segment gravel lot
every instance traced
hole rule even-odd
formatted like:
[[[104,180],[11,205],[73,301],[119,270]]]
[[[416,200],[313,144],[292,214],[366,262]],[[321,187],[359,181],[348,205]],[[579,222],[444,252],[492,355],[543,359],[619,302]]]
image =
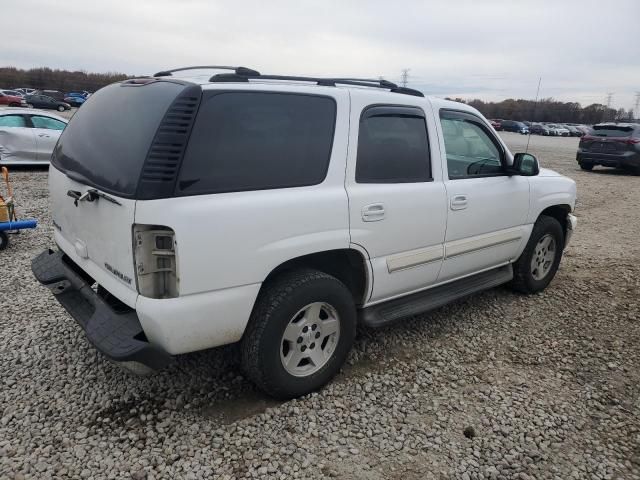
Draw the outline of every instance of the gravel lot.
[[[582,173],[574,161],[578,139],[532,137],[530,148],[544,164],[577,180],[579,229],[567,251],[558,276],[544,293],[527,298],[500,287],[382,331],[361,330],[348,365],[337,379],[318,394],[280,404],[261,395],[241,376],[234,346],[180,357],[172,367],[152,377],[132,377],[100,356],[49,293],[37,285],[30,272],[30,258],[52,244],[45,171],[13,171],[19,214],[40,218],[40,228],[13,237],[10,249],[0,254],[0,479],[91,478],[95,479],[226,478],[242,477],[380,479],[384,478],[537,479],[640,479],[640,177],[603,169]],[[522,151],[527,137],[504,134],[513,151]]]

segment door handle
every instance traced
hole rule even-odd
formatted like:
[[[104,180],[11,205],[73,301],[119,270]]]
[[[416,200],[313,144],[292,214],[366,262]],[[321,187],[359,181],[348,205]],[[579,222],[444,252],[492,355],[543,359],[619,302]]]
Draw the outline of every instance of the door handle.
[[[452,197],[450,203],[450,208],[453,210],[459,210],[466,209],[468,204],[468,199],[467,195],[463,194],[457,194]]]
[[[37,135],[40,137],[49,137],[49,135],[47,134],[42,133]]]
[[[375,204],[366,205],[362,209],[362,217],[363,221],[368,222],[379,221],[384,219],[385,213],[384,205],[381,203],[377,203]]]

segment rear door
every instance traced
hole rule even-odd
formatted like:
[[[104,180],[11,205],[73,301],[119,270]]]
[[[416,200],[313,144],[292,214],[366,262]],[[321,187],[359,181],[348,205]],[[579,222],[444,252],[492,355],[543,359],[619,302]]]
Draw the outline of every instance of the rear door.
[[[438,156],[437,136],[433,124],[429,103],[425,100],[420,107],[396,105],[368,105],[364,98],[353,95],[352,99],[351,130],[349,146],[349,165],[346,182],[349,199],[351,242],[368,252],[372,265],[374,280],[370,302],[377,302],[413,291],[423,289],[435,283],[442,263],[447,209]]]
[[[32,124],[36,142],[37,156],[38,161],[46,162],[50,161],[54,148],[62,131],[66,127],[66,123],[54,118],[42,115],[31,115],[30,118]]]
[[[36,143],[33,129],[29,128],[28,121],[24,115],[16,114],[0,116],[0,163],[27,162],[32,162],[36,161]]]
[[[142,182],[142,170],[150,165],[147,159],[155,138],[172,102],[185,89],[185,85],[169,81],[149,81],[144,84],[113,84],[98,91],[75,115],[63,132],[53,153],[49,184],[55,239],[60,248],[96,281],[130,307],[134,307],[137,296],[134,266],[132,233],[139,186]]]

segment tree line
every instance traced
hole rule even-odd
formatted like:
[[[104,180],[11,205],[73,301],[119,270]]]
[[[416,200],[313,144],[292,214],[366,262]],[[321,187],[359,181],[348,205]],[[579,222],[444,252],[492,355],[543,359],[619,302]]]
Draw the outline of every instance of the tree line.
[[[0,67],[0,88],[4,88],[8,89],[25,87],[28,88],[58,90],[64,92],[83,90],[93,92],[109,84],[132,77],[125,74],[113,72],[101,73],[91,73],[84,71],[74,71],[46,68],[48,67],[34,68],[25,70],[12,67]]]
[[[478,99],[468,100],[457,98],[451,100],[465,103],[477,109],[486,117],[522,121],[593,124],[605,121],[633,121],[633,111],[629,110],[609,108],[605,105],[596,103],[583,107],[578,102],[563,102],[548,98],[537,101],[522,99],[509,99],[498,102],[488,102]],[[93,92],[109,84],[133,77],[122,73],[113,72],[99,73],[53,69],[46,67],[27,69],[20,69],[13,67],[0,67],[0,88],[17,88],[22,87],[59,90],[63,92],[82,90]]]
[[[593,124],[606,121],[633,121],[633,110],[629,110],[609,108],[605,105],[596,103],[583,107],[578,102],[561,102],[549,97],[538,101],[522,99],[509,99],[498,102],[486,102],[480,99],[466,100],[457,98],[452,100],[465,103],[477,109],[487,118],[513,120],[520,121],[547,122]]]

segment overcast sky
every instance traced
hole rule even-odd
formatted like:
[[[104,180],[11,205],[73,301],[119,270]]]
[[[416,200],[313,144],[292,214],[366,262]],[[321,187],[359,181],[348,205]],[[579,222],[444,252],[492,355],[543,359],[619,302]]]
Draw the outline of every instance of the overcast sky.
[[[605,102],[607,92],[613,93],[612,107],[632,108],[636,91],[640,91],[640,0],[510,0],[348,1],[319,0],[311,1],[248,0],[226,1],[202,0],[22,0],[3,3],[3,43],[0,64],[25,68],[41,66],[102,72],[115,71],[131,74],[148,74],[166,68],[198,64],[245,65],[266,73],[382,77],[399,82],[402,68],[410,68],[408,85],[433,95],[498,100],[509,98],[535,98],[538,77],[542,77],[541,96],[588,103]]]

